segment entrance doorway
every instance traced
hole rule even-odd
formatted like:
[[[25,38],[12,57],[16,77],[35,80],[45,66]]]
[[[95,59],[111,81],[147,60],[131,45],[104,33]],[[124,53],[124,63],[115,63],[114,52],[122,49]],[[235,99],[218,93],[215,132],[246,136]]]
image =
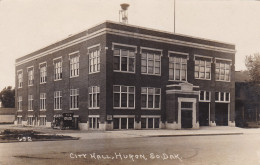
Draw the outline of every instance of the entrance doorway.
[[[228,126],[228,105],[230,104],[226,103],[216,103],[215,113],[215,117],[216,125],[219,126]]]
[[[192,110],[182,110],[181,113],[181,127],[184,128],[192,128]]]
[[[209,104],[211,103],[200,102],[199,105],[199,120],[200,126],[209,126]]]

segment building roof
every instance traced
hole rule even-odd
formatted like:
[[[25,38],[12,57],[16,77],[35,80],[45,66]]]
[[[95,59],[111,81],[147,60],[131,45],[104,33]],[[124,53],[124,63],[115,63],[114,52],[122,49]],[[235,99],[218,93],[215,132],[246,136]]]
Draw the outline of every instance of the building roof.
[[[249,72],[247,71],[235,71],[235,82],[249,82],[250,81]]]
[[[216,41],[211,40],[202,38],[194,37],[162,31],[154,29],[136,26],[109,21],[106,21],[102,23],[94,26],[88,29],[59,41],[52,44],[20,58],[16,59],[16,66],[24,63],[41,57],[60,50],[65,48],[88,40],[100,35],[105,34],[110,34],[130,37],[148,40],[152,40],[158,42],[168,43],[177,45],[210,50],[215,51],[219,51],[234,54],[235,52],[235,45],[233,44]]]

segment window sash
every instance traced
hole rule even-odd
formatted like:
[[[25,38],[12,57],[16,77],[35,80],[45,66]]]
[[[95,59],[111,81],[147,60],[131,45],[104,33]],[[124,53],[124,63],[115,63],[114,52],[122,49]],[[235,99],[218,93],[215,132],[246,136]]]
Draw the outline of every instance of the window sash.
[[[79,56],[78,55],[74,57],[71,57],[70,60],[70,77],[75,77],[79,75]]]
[[[47,67],[45,66],[41,66],[40,69],[40,83],[42,83],[46,82],[47,76]]]
[[[169,78],[170,80],[181,81],[187,81],[187,60],[186,58],[176,57],[170,57],[169,60]]]
[[[46,93],[41,93],[40,96],[40,110],[46,110]]]
[[[161,55],[156,53],[150,54],[152,53],[142,53],[141,56],[141,73],[144,74],[160,75],[161,73]]]
[[[142,98],[141,103],[142,104],[141,107],[143,109],[160,109],[161,103],[161,90],[160,88],[156,88],[142,87],[141,90],[141,100]]]
[[[135,87],[133,86],[121,86],[115,85],[113,89],[113,107],[116,108],[135,108]]]
[[[210,80],[211,78],[211,62],[206,60],[195,60],[195,68],[194,77],[197,79],[205,79]]]
[[[114,51],[114,58],[113,56],[114,62],[114,71],[129,72],[135,72],[135,52],[132,50],[123,49],[119,49],[115,48]]]
[[[91,51],[89,54],[89,73],[95,73],[100,71],[100,50],[94,50],[96,51]]]
[[[100,96],[100,87],[96,86],[91,86],[93,87],[89,87],[89,108],[99,108]]]
[[[230,93],[228,92],[215,92],[215,102],[230,102]]]
[[[70,109],[78,109],[79,107],[79,89],[71,89],[70,92]]]
[[[217,62],[216,65],[216,80],[223,81],[230,81],[231,73],[231,63],[229,62]]]
[[[54,80],[58,80],[62,79],[62,62],[60,61],[56,62],[55,63],[55,67],[54,76]]]

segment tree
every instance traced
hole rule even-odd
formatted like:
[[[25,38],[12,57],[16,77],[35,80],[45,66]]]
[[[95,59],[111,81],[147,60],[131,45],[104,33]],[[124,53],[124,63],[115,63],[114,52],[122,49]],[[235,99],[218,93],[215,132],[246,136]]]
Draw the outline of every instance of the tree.
[[[0,92],[0,99],[2,102],[2,106],[6,108],[14,108],[15,106],[15,89],[11,89],[13,88],[10,86],[6,87]]]
[[[256,83],[260,83],[260,53],[255,53],[254,55],[250,55],[246,56],[245,63],[246,66],[249,73],[250,79],[252,81]]]

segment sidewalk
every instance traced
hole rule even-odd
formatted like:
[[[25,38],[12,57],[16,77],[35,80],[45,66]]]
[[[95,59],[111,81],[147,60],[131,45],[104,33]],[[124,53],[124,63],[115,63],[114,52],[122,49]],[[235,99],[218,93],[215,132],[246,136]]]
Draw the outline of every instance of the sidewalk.
[[[191,129],[173,130],[164,129],[150,130],[125,130],[103,131],[92,131],[70,130],[60,130],[48,128],[40,127],[19,127],[12,125],[0,125],[0,130],[7,129],[22,129],[33,130],[49,134],[63,135],[66,136],[78,137],[81,139],[100,139],[123,138],[146,137],[163,137],[186,136],[212,136],[231,135],[256,134],[260,134],[260,128],[243,128],[223,126],[211,127],[200,127],[200,129],[196,130]]]
[[[123,138],[144,137],[164,137],[185,136],[214,136],[229,135],[233,135],[254,134],[260,134],[260,129],[256,128],[252,129],[241,128],[235,127],[222,126],[219,126],[215,127],[202,127],[198,130],[187,129],[183,130],[167,130],[163,129],[155,130],[124,130],[108,131],[97,133],[96,132],[90,133],[64,133],[61,135],[66,135],[76,137],[80,137],[80,139],[102,139],[119,138]]]

